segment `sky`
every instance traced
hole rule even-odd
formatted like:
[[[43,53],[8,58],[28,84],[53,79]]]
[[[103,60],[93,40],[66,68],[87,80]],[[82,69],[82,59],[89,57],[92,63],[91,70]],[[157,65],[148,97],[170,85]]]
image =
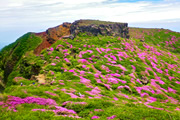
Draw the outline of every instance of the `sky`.
[[[48,28],[56,26],[61,24],[64,22],[72,22],[76,20],[83,19],[93,19],[98,20],[120,22],[124,22],[128,23],[129,27],[157,28],[163,28],[172,30],[180,33],[180,0],[0,0],[0,49],[5,46],[13,42],[18,38],[24,34],[28,32],[40,32],[44,31]]]

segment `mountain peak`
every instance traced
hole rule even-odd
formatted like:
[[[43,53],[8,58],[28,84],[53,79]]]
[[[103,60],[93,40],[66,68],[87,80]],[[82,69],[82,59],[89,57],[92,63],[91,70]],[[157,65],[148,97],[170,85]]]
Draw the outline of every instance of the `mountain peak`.
[[[126,23],[110,22],[106,21],[94,20],[86,20],[80,19],[82,20],[78,20],[72,23],[68,23],[66,22],[61,25],[51,28],[47,29],[46,32],[38,33],[36,33],[36,35],[41,36],[43,40],[43,41],[37,48],[34,52],[35,54],[39,54],[43,49],[47,48],[57,41],[58,40],[59,40],[65,36],[67,37],[71,35],[74,38],[77,34],[81,33],[85,33],[89,35],[93,35],[97,36],[98,34],[105,35],[114,36],[118,36],[126,38],[129,38],[128,24]]]

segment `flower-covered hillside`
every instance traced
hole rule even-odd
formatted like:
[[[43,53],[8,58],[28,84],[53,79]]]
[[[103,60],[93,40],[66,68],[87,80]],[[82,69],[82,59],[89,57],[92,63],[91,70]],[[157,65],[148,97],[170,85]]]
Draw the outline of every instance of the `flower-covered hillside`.
[[[77,119],[99,119],[103,120],[110,119],[118,120],[120,119],[124,120],[128,119],[137,120],[143,119],[147,120],[152,119],[164,120],[171,119],[179,119],[180,113],[180,53],[173,48],[180,49],[173,45],[180,43],[180,33],[168,32],[169,37],[174,37],[170,40],[172,43],[172,49],[170,45],[162,47],[160,43],[164,44],[164,35],[161,30],[159,34],[160,38],[158,39],[160,46],[146,38],[155,38],[150,34],[148,34],[139,30],[132,29],[132,38],[128,39],[118,37],[104,36],[88,36],[85,34],[78,35],[74,40],[68,39],[63,39],[59,40],[49,48],[41,52],[40,56],[36,56],[29,52],[21,60],[12,73],[12,81],[8,81],[8,86],[0,97],[0,116],[4,119]],[[38,66],[40,72],[38,76],[34,76],[32,71],[37,67],[34,66]],[[135,37],[142,34],[144,38],[140,37]]]

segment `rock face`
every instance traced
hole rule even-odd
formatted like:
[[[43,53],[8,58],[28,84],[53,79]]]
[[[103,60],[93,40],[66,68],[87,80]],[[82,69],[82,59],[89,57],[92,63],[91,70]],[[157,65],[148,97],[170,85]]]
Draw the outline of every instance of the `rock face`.
[[[115,36],[120,36],[124,38],[129,38],[128,24],[126,23],[109,22],[94,20],[79,20],[72,23],[70,31],[71,31],[71,35],[72,33],[75,37],[78,33],[87,33],[89,35],[93,35],[97,36],[98,34],[112,36],[110,35]]]
[[[71,23],[63,23],[62,25],[56,26],[57,27],[47,29],[46,32],[38,33],[35,35],[41,36],[43,38],[43,42],[36,48],[34,52],[35,54],[39,54],[42,50],[49,47],[63,36],[67,36],[70,35],[70,29]]]
[[[59,38],[66,35],[70,35],[70,29],[71,23],[63,23],[63,24],[53,28],[49,28],[46,32],[48,36],[48,39],[47,39],[49,43],[53,44],[53,43],[59,39],[61,39]]]

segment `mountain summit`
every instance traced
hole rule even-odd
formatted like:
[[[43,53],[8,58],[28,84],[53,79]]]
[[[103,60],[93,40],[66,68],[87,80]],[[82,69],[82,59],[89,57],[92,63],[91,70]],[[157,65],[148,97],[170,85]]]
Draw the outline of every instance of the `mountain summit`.
[[[101,35],[116,36],[120,36],[125,38],[129,38],[128,25],[127,23],[109,22],[105,21],[93,20],[78,20],[72,23],[64,23],[61,25],[57,26],[53,28],[50,28],[44,32],[35,34],[43,38],[43,42],[36,48],[35,53],[35,54],[39,54],[43,49],[49,47],[49,46],[62,38],[69,38],[73,39],[74,37],[80,33],[86,33],[89,35],[96,35],[94,36]]]

